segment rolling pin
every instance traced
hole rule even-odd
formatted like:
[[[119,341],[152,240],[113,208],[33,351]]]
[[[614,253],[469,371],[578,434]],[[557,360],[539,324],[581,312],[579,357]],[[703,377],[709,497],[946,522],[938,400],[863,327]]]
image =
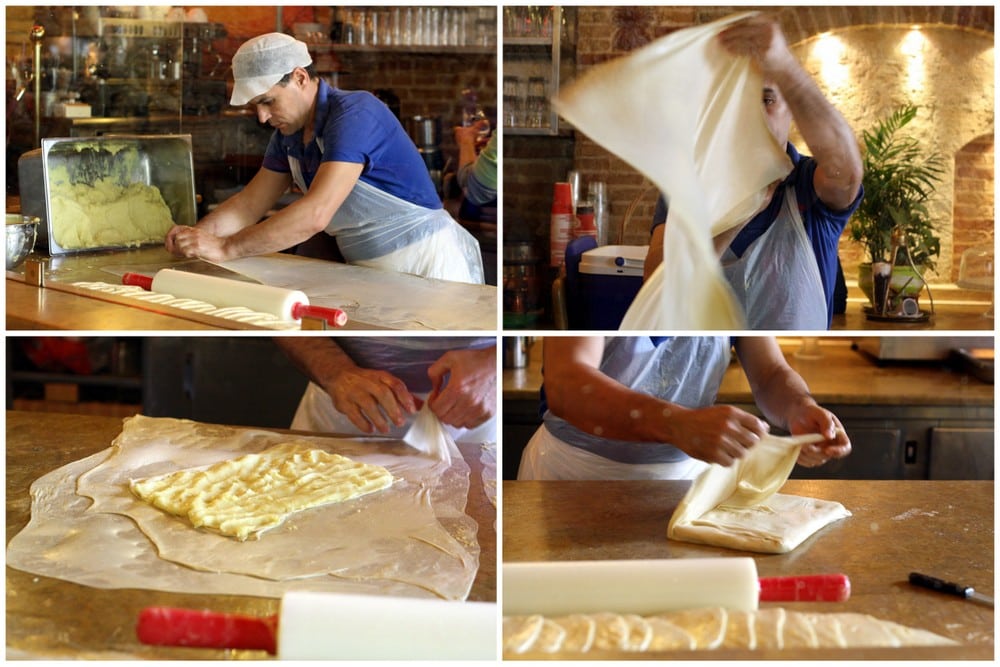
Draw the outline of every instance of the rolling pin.
[[[645,615],[703,607],[722,607],[735,610],[755,611],[760,601],[782,602],[797,601],[844,601],[850,597],[850,581],[844,574],[830,574],[759,578],[753,558],[728,558],[685,558],[671,559],[505,563],[503,567],[503,611],[505,615],[559,615],[608,612]]]
[[[125,273],[122,278],[122,284],[137,286],[143,289],[206,302],[221,308],[242,306],[254,311],[273,315],[287,321],[298,321],[305,317],[321,318],[334,326],[343,326],[347,320],[347,314],[341,309],[310,306],[307,294],[297,290],[289,290],[277,287],[197,274],[171,269],[162,269],[152,277],[135,273]]]
[[[140,612],[136,629],[137,637],[142,643],[151,645],[254,650],[264,650],[284,660],[311,660],[315,659],[438,660],[450,659],[495,661],[497,657],[497,609],[494,603],[309,592],[290,592],[283,595],[279,616],[262,617],[163,607],[148,607]]]

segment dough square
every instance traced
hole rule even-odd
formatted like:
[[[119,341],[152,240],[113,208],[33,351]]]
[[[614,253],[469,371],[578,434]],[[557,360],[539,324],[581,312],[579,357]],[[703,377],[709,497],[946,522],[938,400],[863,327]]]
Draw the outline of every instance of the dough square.
[[[355,461],[340,455],[313,448],[304,442],[290,441],[270,448],[258,454],[249,454],[201,468],[184,470],[130,482],[130,489],[141,499],[173,515],[187,518],[195,528],[205,528],[243,541],[251,536],[258,538],[264,532],[281,524],[293,513],[328,504],[343,502],[387,488],[393,481],[392,475],[384,467]]]
[[[727,468],[713,463],[697,478],[673,515],[668,528],[668,538],[677,540],[761,553],[788,553],[824,526],[852,514],[839,502],[776,493],[787,480],[803,444],[823,438],[813,435],[793,437],[767,436],[752,448],[747,456]]]

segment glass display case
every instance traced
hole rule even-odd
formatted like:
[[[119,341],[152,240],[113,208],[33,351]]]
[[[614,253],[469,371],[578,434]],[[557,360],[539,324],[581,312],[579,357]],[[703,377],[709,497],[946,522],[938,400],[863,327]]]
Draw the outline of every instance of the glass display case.
[[[504,8],[503,23],[503,126],[505,132],[517,134],[556,135],[560,130],[560,120],[550,103],[551,97],[558,91],[561,81],[572,77],[574,73],[575,8],[528,6],[509,6]]]

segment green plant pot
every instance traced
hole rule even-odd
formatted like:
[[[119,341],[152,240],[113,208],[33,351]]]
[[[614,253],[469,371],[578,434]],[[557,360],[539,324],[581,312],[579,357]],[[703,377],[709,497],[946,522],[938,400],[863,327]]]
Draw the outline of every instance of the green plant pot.
[[[908,266],[895,266],[892,270],[892,277],[890,283],[890,289],[894,295],[911,296],[918,296],[925,285],[922,277],[923,267],[918,267],[917,271]],[[873,286],[872,267],[871,263],[861,263],[858,268],[858,283],[859,287],[870,303],[874,304],[873,293]]]

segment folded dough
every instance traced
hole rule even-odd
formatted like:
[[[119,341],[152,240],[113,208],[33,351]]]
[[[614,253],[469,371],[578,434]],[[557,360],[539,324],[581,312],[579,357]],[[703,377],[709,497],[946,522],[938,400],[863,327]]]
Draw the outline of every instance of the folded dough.
[[[526,653],[584,653],[600,651],[630,652],[729,649],[743,650],[768,649],[843,648],[957,645],[954,641],[934,633],[857,613],[807,613],[791,611],[778,607],[748,612],[714,608],[698,609],[643,617],[608,613],[551,617],[535,616],[504,616],[502,628],[502,649],[504,658]]]
[[[819,529],[834,521],[852,515],[841,503],[776,493],[787,480],[795,464],[802,445],[823,440],[818,434],[789,437],[767,436],[751,448],[747,456],[728,467],[713,464],[698,477],[675,511],[668,526],[667,538],[761,553],[785,553],[793,549]]]
[[[705,25],[679,30],[625,56],[592,68],[577,80],[559,91],[552,104],[580,131],[646,175],[669,199],[669,218],[665,227],[663,263],[643,287],[623,321],[620,329],[743,329],[743,315],[726,282],[712,244],[712,237],[748,219],[765,201],[769,184],[786,176],[793,165],[767,127],[761,102],[763,79],[746,57],[733,57],[720,46],[716,36],[729,25],[754,14],[742,13]]]

